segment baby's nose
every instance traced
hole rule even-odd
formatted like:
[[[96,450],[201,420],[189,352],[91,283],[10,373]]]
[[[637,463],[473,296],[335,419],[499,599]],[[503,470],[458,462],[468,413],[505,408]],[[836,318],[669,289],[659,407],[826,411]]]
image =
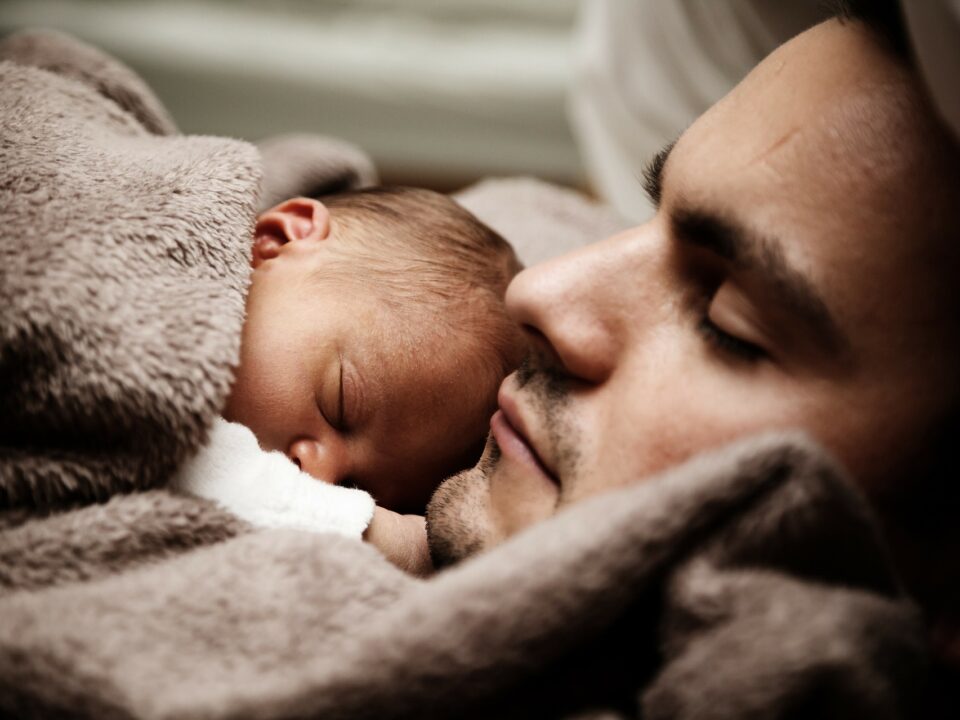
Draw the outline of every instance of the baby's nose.
[[[341,469],[341,461],[337,452],[315,440],[307,438],[301,438],[291,443],[287,451],[288,457],[303,471],[317,479],[333,484],[337,484]]]

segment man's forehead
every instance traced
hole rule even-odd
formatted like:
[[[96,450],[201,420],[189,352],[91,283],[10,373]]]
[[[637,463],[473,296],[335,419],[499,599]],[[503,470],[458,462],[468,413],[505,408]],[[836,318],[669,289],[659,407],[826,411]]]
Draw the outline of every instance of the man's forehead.
[[[870,226],[882,221],[887,226],[910,224],[911,207],[920,207],[916,182],[930,148],[924,132],[920,93],[908,72],[876,46],[865,29],[831,22],[808,31],[770,56],[728,96],[697,121],[678,141],[672,159],[677,188],[700,202],[712,202],[740,213],[749,212],[754,223],[763,226],[796,226],[797,234],[854,233],[872,235]],[[838,70],[821,60],[823,54],[847,61],[848,66]],[[812,53],[815,62],[802,62]],[[904,177],[914,178],[914,184],[904,182]]]
[[[775,55],[687,131],[676,143],[664,170],[667,210],[692,207],[746,229],[751,234],[771,238],[789,266],[801,272],[850,325],[877,311],[877,303],[929,281],[944,265],[944,247],[919,241],[929,235],[931,199],[924,189],[938,178],[930,169],[931,146],[919,90],[905,69],[870,43],[865,29],[832,25],[815,29]],[[837,73],[820,58],[806,66],[799,61],[819,51],[849,64]],[[927,313],[925,300],[914,307],[899,310]],[[883,298],[875,297],[878,285],[887,288]],[[879,67],[863,65],[871,57]],[[955,267],[955,257],[945,263]]]

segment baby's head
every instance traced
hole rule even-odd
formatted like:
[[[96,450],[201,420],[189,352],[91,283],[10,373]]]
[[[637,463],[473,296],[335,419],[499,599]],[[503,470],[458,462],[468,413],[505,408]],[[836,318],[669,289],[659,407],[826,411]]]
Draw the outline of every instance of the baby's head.
[[[317,200],[295,197],[258,217],[253,250],[253,271],[239,365],[224,416],[251,427],[264,449],[283,451],[309,473],[321,479],[367,489],[381,506],[400,511],[421,511],[435,486],[445,477],[473,463],[482,448],[500,381],[520,361],[524,342],[515,324],[507,317],[503,303],[505,288],[520,266],[511,248],[502,238],[444,195],[419,189],[377,188]]]

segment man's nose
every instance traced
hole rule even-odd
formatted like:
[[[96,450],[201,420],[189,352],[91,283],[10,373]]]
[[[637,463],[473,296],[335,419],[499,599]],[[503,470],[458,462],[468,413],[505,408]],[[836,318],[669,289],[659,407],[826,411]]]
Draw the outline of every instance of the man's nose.
[[[626,297],[616,299],[624,270],[613,262],[616,254],[608,244],[614,242],[615,238],[582,249],[528,269],[519,274],[509,286],[506,297],[507,309],[513,318],[556,354],[565,371],[576,378],[593,383],[603,382],[615,367],[623,338],[619,330],[619,320]]]
[[[287,449],[287,456],[302,470],[315,478],[335,485],[344,474],[345,463],[342,449],[335,446],[331,443],[326,443],[310,438],[301,438],[292,442]]]

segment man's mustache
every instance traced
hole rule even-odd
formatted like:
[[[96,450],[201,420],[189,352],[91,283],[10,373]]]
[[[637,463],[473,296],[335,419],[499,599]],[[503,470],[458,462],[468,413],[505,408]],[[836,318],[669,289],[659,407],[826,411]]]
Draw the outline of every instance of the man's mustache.
[[[528,390],[553,403],[559,402],[565,399],[569,391],[569,385],[570,377],[553,354],[541,350],[533,349],[524,357],[516,371],[516,378],[518,389],[522,389],[531,384],[534,386]]]
[[[565,412],[572,398],[571,393],[577,381],[562,365],[557,355],[544,348],[534,347],[522,361],[516,372],[517,386],[528,399],[529,406],[538,416],[539,434],[538,452],[546,452],[552,463],[552,470],[560,476],[572,477],[576,471],[579,459],[577,426],[567,418]]]

